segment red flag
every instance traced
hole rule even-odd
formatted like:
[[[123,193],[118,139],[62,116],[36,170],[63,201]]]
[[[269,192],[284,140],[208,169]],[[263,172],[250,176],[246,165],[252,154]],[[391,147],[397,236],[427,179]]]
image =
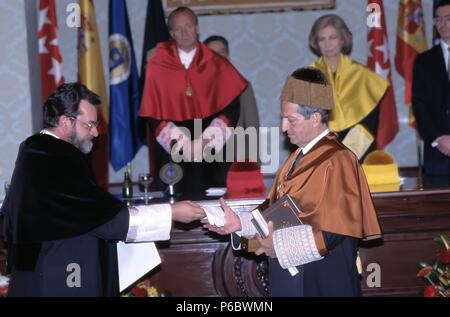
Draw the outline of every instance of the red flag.
[[[374,4],[378,6],[377,11],[380,15],[379,25],[375,25],[370,27],[368,35],[369,54],[367,64],[369,68],[389,81],[389,86],[384,96],[380,102],[379,122],[376,136],[377,148],[382,149],[393,140],[399,129],[393,86],[392,81],[391,68],[385,18],[384,12],[383,1],[381,0],[368,0],[369,5]]]
[[[61,68],[62,58],[59,50],[57,32],[57,20],[54,0],[40,0],[39,7],[38,33],[39,41],[39,51],[41,75],[42,100],[46,101],[49,95],[60,85],[64,82]]]
[[[79,81],[91,90],[99,95],[101,99],[101,106],[97,110],[99,123],[98,132],[99,134],[91,155],[91,159],[97,183],[107,190],[109,179],[109,121],[109,109],[102,63],[100,45],[100,41],[97,29],[96,16],[93,0],[79,0],[81,11],[81,26],[78,30],[78,69]]]
[[[427,49],[427,41],[425,31],[425,27],[421,0],[401,0],[399,7],[397,31],[397,37],[395,63],[398,72],[405,80],[405,103],[409,106],[411,103],[413,66],[416,56]],[[414,126],[416,124],[410,108],[410,126]]]

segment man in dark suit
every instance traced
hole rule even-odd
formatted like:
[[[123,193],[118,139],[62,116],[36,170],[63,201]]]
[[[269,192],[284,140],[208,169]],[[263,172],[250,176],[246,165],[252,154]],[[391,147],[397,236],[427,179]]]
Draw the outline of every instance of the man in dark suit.
[[[418,55],[414,65],[414,73],[412,91],[412,104],[414,113],[417,123],[417,127],[420,135],[424,141],[424,173],[429,176],[446,175],[450,178],[450,74],[449,69],[450,29],[450,0],[442,0],[436,7],[434,13],[434,21],[436,29],[440,37],[440,44]]]

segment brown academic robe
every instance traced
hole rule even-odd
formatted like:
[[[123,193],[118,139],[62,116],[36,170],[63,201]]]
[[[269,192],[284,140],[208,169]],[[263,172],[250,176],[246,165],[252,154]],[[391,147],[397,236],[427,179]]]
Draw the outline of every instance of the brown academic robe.
[[[312,226],[317,247],[324,259],[304,265],[299,267],[301,274],[295,278],[291,278],[285,270],[281,270],[277,260],[270,260],[269,275],[271,295],[276,296],[356,296],[361,294],[359,280],[356,268],[357,246],[358,239],[373,239],[381,236],[381,231],[365,177],[356,156],[341,143],[335,134],[330,133],[319,141],[301,160],[299,164],[290,176],[286,176],[295,160],[297,151],[290,156],[278,173],[274,181],[269,197],[271,204],[285,194],[289,194],[297,204],[301,211],[299,215],[302,222]]]

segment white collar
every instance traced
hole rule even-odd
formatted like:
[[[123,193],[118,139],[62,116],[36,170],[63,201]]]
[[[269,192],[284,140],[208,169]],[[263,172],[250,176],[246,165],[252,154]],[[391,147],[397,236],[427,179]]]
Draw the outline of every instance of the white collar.
[[[447,71],[449,66],[448,67],[449,53],[450,55],[449,50],[450,45],[445,42],[441,40],[440,43],[444,59],[445,64],[446,66]]]
[[[186,69],[188,69],[194,57],[196,52],[196,48],[195,48],[189,52],[186,52],[178,48],[178,52],[181,62],[185,68]]]
[[[59,137],[53,133],[46,129],[42,129],[40,132],[40,134],[44,134],[52,136],[58,139],[60,139],[60,137]]]
[[[318,142],[330,132],[331,131],[327,128],[316,137],[312,140],[305,146],[300,150],[303,152],[303,155],[306,155],[317,142]]]
[[[441,47],[443,50],[448,52],[449,47],[450,45],[445,42],[446,41],[441,40],[440,43]]]

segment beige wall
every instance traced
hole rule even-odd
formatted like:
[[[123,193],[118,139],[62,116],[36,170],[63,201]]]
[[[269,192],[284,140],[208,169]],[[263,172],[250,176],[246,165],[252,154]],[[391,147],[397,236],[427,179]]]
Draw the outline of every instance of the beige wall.
[[[238,68],[253,84],[260,111],[261,124],[265,126],[279,126],[279,108],[278,101],[280,89],[285,77],[297,67],[308,65],[315,58],[309,50],[307,44],[307,39],[311,25],[316,18],[325,13],[336,13],[345,19],[354,35],[354,48],[352,57],[365,65],[367,57],[366,22],[367,13],[365,9],[367,1],[361,0],[337,0],[336,10],[322,11],[303,11],[279,13],[243,14],[211,16],[200,16],[201,40],[212,34],[220,34],[226,36],[230,42],[232,60]],[[0,35],[3,45],[0,55],[2,62],[0,69],[0,168],[4,174],[0,176],[1,181],[9,179],[17,152],[18,144],[31,133],[30,101],[26,49],[26,42],[23,0],[0,0],[0,25],[2,30]],[[417,164],[414,131],[407,127],[407,108],[403,103],[404,83],[393,69],[394,85],[401,130],[397,137],[387,150],[393,154],[401,166],[413,166]],[[65,25],[66,6],[75,0],[57,0],[60,44],[63,57],[63,71],[66,81],[76,81],[76,53],[77,31]],[[137,60],[140,64],[147,0],[127,0],[129,14]],[[107,59],[108,17],[108,0],[95,0],[106,78],[108,78]],[[391,64],[395,53],[395,36],[398,7],[398,1],[384,1],[390,46]],[[133,162],[133,170],[135,179],[138,172],[147,169],[147,149],[143,148]],[[431,14],[432,0],[423,0],[427,29],[430,40],[431,32]],[[121,181],[123,172],[111,173],[110,181]],[[282,149],[279,162],[283,162],[288,152]]]

